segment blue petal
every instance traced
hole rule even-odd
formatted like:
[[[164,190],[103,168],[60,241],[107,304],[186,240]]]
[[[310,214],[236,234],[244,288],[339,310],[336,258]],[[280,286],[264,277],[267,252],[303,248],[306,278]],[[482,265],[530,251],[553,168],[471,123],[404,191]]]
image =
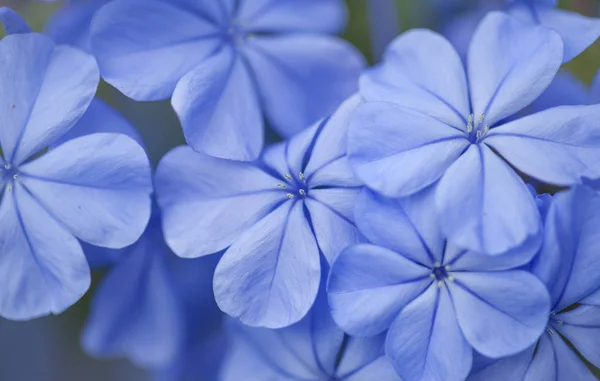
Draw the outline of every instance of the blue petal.
[[[547,217],[545,239],[541,252],[533,265],[532,270],[547,286],[551,294],[554,311],[559,311],[581,301],[600,289],[600,259],[597,254],[600,247],[600,238],[597,233],[597,227],[600,222],[600,195],[586,188],[580,187],[559,194],[555,196]]]
[[[342,32],[346,24],[347,10],[342,0],[294,0],[290,1],[256,0],[242,0],[239,5],[238,16],[239,20],[248,30],[256,32],[279,33],[301,32],[326,33],[337,33]]]
[[[145,229],[150,217],[152,184],[150,166],[144,150],[133,140],[121,134],[98,133],[73,139],[52,150],[40,158],[21,167],[21,181],[38,201],[75,236],[91,244],[112,248],[121,248],[135,242],[141,235]]]
[[[101,132],[104,133],[117,133],[126,135],[137,142],[140,146],[145,147],[142,138],[133,125],[116,110],[99,98],[95,97],[92,101],[86,111],[73,128],[59,138],[52,146],[59,145],[66,141],[79,137]]]
[[[125,254],[125,259],[121,262],[104,278],[95,295],[82,337],[82,345],[89,354],[99,357],[127,356],[138,366],[149,368],[163,367],[174,361],[184,344],[184,321],[178,295],[174,291],[166,265],[166,255],[172,255],[163,243],[157,245],[155,240],[146,235]]]
[[[339,365],[336,370],[337,378],[347,381],[370,381],[375,380],[400,381],[400,377],[395,371],[390,359],[384,353],[384,349],[385,333],[374,337],[364,338],[359,338],[353,337],[349,338]]]
[[[46,23],[45,32],[56,42],[60,44],[65,44],[74,45],[86,51],[91,51],[90,40],[90,27],[93,17],[97,11],[111,0],[94,0],[92,1],[71,1],[67,4],[59,8]]]
[[[471,41],[468,58],[468,69],[471,98],[475,120],[484,114],[484,123],[492,126],[503,119],[523,109],[538,97],[548,87],[562,62],[563,45],[559,36],[547,28],[530,24],[498,12],[491,12],[481,22]]]
[[[296,323],[304,317],[312,306],[318,291],[321,271],[319,250],[314,236],[304,215],[303,203],[289,201],[256,223],[239,237],[227,251],[217,266],[214,279],[215,298],[221,310],[249,325],[270,328],[281,328]]]
[[[180,119],[187,142],[196,150],[215,157],[237,160],[255,160],[260,153],[263,143],[263,122],[258,97],[249,73],[244,63],[232,49],[224,48],[218,53],[208,58],[187,74],[179,81],[173,94],[172,104]]]
[[[522,244],[539,233],[541,226],[540,216],[535,202],[523,180],[500,158],[484,145],[472,145],[445,173],[436,189],[436,203],[441,226],[451,241],[457,245],[476,252],[492,255],[502,254]]]
[[[22,34],[31,32],[31,28],[23,18],[16,12],[10,8],[6,7],[0,7],[0,22],[4,27],[5,30],[8,35],[13,34]]]
[[[311,184],[316,185],[343,184],[347,186],[360,185],[354,177],[346,163],[347,141],[348,129],[350,122],[355,110],[362,101],[359,95],[354,95],[346,100],[331,116],[315,138],[314,143],[305,170],[305,175],[311,177]]]
[[[405,256],[415,262],[430,266],[437,262],[441,262],[445,239],[440,231],[435,213],[431,213],[432,195],[433,187],[409,198],[398,200],[387,199],[367,190],[363,191],[357,202],[355,212],[356,222],[359,229],[366,237],[372,243],[389,248]]]
[[[596,41],[600,35],[600,19],[586,17],[576,13],[544,6],[534,6],[535,12],[530,11],[530,6],[515,7],[510,10],[512,14],[527,21],[537,23],[556,32],[562,38],[564,45],[564,55],[563,62],[568,62],[577,56]]]
[[[546,327],[550,310],[550,303],[548,293],[542,283],[532,275],[523,271],[506,271],[504,272],[453,272],[456,281],[449,286],[458,321],[463,333],[470,344],[480,353],[487,357],[494,358],[504,357],[516,354],[526,349],[535,343]],[[510,294],[510,298],[505,297]]]
[[[358,78],[365,65],[363,57],[353,46],[342,40],[334,37],[314,35],[290,35],[283,36],[268,36],[251,38],[244,47],[244,53],[252,68],[260,93],[265,113],[275,130],[284,136],[290,136],[333,112],[344,100],[358,90]]]
[[[573,310],[556,315],[556,318],[561,320],[563,324],[559,326],[560,333],[565,337],[584,358],[593,364],[600,365],[600,307],[594,306],[579,306]]]
[[[555,107],[566,105],[586,105],[592,103],[591,99],[590,92],[583,82],[578,79],[572,74],[566,71],[560,71],[545,92],[531,104],[528,111],[532,113],[543,111]]]
[[[569,380],[586,381],[597,381],[597,377],[592,374],[592,373],[586,365],[568,345],[563,339],[556,334],[551,336],[554,353],[554,357],[557,364],[557,381]]]
[[[426,115],[388,103],[380,102],[370,102],[358,107],[351,121],[348,138],[348,154],[350,163],[358,177],[368,186],[390,197],[401,197],[413,194],[436,182],[469,145],[465,132],[438,121]]]
[[[432,282],[429,269],[413,262],[401,255],[392,251],[378,246],[362,244],[352,246],[344,250],[336,259],[332,265],[328,285],[329,300],[333,317],[338,325],[347,332],[356,336],[370,336],[378,334],[388,329],[401,310],[425,290]]]
[[[155,180],[157,196],[163,215],[163,227],[166,241],[177,255],[187,258],[193,258],[218,252],[228,247],[244,232],[262,218],[279,203],[288,199],[285,191],[277,188],[279,180],[248,163],[219,159],[198,153],[187,147],[179,147],[171,151],[163,158],[158,167]]]
[[[556,365],[557,360],[551,337],[547,334],[543,334],[537,345],[537,349],[532,361],[524,376],[523,381],[536,381],[540,380],[557,381],[563,381],[558,376],[557,363]]]
[[[536,346],[531,346],[530,348],[516,355],[495,361],[486,358],[486,360],[491,362],[485,366],[476,370],[475,369],[475,365],[473,371],[467,380],[468,381],[511,381],[515,380],[522,381],[525,374],[532,361],[532,357]],[[550,379],[542,379],[545,380],[550,381]]]
[[[181,9],[187,10],[189,12],[197,15],[205,20],[215,24],[220,24],[222,25],[231,21],[234,16],[235,0],[200,1],[194,0],[160,0],[166,3],[173,5]]]
[[[17,182],[11,190],[6,189],[0,207],[0,250],[3,254],[0,258],[0,275],[4,285],[0,290],[0,315],[6,318],[17,320],[31,319],[52,313],[57,314],[61,313],[81,298],[90,286],[90,271],[78,241],[37,202],[22,185]]]
[[[398,317],[388,333],[386,344],[386,354],[391,357],[396,370],[404,381],[462,381],[466,378],[471,368],[472,360],[472,349],[463,336],[456,321],[455,313],[450,296],[446,288],[430,287],[426,292],[406,307]]]
[[[134,1],[115,1],[108,4],[96,13],[91,26],[91,45],[104,79],[129,97],[138,100],[159,100],[170,97],[179,79],[199,64],[219,46],[221,40],[217,38],[218,29],[192,12],[188,12],[169,3],[156,1],[132,0]]]
[[[600,127],[596,124],[600,117],[600,106],[568,106],[553,108],[509,123],[491,131],[483,141],[494,148],[508,161],[520,170],[533,177],[544,182],[559,185],[571,185],[579,182],[582,175],[587,175],[592,178],[600,177],[600,170],[597,166],[600,162]]]
[[[590,91],[592,99],[590,103],[595,104],[596,104],[600,103],[600,69],[596,74],[591,85]]]
[[[312,189],[309,193],[309,197],[306,201],[306,206],[308,210],[317,242],[321,251],[330,264],[335,257],[341,250],[350,245],[360,242],[361,236],[353,221],[353,209],[360,192],[360,188],[331,188],[327,189]]]
[[[466,128],[470,107],[465,72],[460,58],[450,43],[436,33],[426,30],[414,30],[403,34],[390,44],[384,57],[383,64],[366,71],[360,82],[361,95],[368,101],[388,101],[419,112],[457,128]]]
[[[0,82],[2,86],[0,90],[0,139],[5,159],[13,165],[17,165],[33,154],[51,144],[61,135],[69,130],[83,114],[94,96],[99,79],[98,69],[92,57],[76,49],[65,46],[55,46],[47,37],[37,34],[19,34],[5,37],[0,42]]]

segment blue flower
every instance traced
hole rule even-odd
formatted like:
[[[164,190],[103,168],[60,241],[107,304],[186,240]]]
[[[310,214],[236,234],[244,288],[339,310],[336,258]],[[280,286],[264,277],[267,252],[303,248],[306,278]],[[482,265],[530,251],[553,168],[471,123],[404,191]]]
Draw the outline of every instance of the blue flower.
[[[383,198],[370,191],[364,191],[357,202],[356,221],[360,230],[372,244],[358,244],[343,250],[333,263],[328,284],[328,292],[333,318],[342,329],[352,335],[365,336],[377,335],[388,329],[384,351],[392,359],[394,367],[404,381],[464,381],[471,370],[473,348],[489,357],[497,358],[518,353],[533,344],[545,328],[550,310],[548,293],[542,283],[533,275],[519,268],[531,260],[537,251],[538,243],[531,243],[502,256],[488,256],[460,249],[446,240],[436,224],[436,216],[431,211],[432,191],[428,190],[411,197],[396,201]]]
[[[175,379],[181,379],[180,373],[187,372],[183,360],[191,351],[198,363],[204,358],[217,359],[218,346],[214,345],[211,349],[206,348],[202,351],[194,349],[218,343],[222,314],[214,302],[211,285],[213,273],[218,257],[201,258],[191,261],[176,257],[166,246],[161,231],[160,219],[157,211],[143,236],[133,245],[118,252],[119,259],[100,285],[92,303],[91,311],[82,336],[82,345],[89,354],[99,357],[110,357],[125,356],[141,367]],[[211,361],[214,372],[218,367],[219,361]],[[104,255],[110,258],[115,257],[109,249]],[[206,374],[211,370],[207,363],[202,373]]]
[[[600,177],[600,106],[557,107],[509,122],[504,121],[537,99],[551,82],[562,62],[562,43],[557,34],[545,28],[527,25],[505,14],[493,12],[483,21],[473,39],[470,51],[467,76],[458,55],[447,41],[433,32],[418,30],[401,35],[389,48],[384,64],[367,72],[361,80],[361,93],[367,102],[359,107],[353,117],[349,128],[348,149],[349,160],[357,176],[368,186],[388,196],[399,197],[414,194],[433,184],[436,188],[435,202],[443,230],[455,244],[478,252],[494,255],[505,252],[540,234],[542,222],[524,182],[507,162],[527,175],[546,183],[565,186],[577,183],[583,174],[593,179]]]
[[[233,321],[229,323],[231,344],[223,365],[220,381],[260,380],[295,381],[299,380],[312,381],[400,381],[383,350],[384,335],[371,338],[357,338],[345,336],[332,320],[325,303],[319,301],[309,315],[293,326],[279,330],[248,327]]]
[[[600,19],[586,17],[573,12],[557,9],[557,0],[504,0],[505,5],[501,6],[496,0],[483,0],[479,6],[468,13],[450,21],[444,28],[444,33],[455,46],[461,56],[466,57],[469,41],[478,23],[490,9],[505,10],[512,15],[528,23],[545,27],[559,34],[564,44],[564,62],[568,62],[578,55],[597,40],[600,35]]]
[[[230,0],[212,0],[126,1],[118,0],[103,7],[97,14],[91,28],[92,47],[104,79],[135,100],[156,100],[172,97],[172,103],[181,121],[188,144],[196,150],[216,157],[240,160],[253,160],[260,154],[263,143],[263,113],[279,134],[289,136],[330,113],[348,96],[356,92],[358,76],[364,64],[361,56],[350,44],[326,34],[341,31],[345,20],[345,9],[342,0],[245,0],[237,2]]]
[[[546,221],[545,237],[543,248],[532,264],[531,271],[543,281],[550,292],[551,300],[551,312],[547,318],[547,328],[537,343],[518,355],[495,362],[483,359],[468,381],[542,380],[546,381],[597,380],[586,365],[568,345],[565,338],[579,354],[596,366],[600,364],[600,267],[598,227],[600,223],[600,195],[582,187],[557,194],[551,204]]]
[[[124,247],[136,241],[143,232],[150,216],[150,194],[152,190],[150,167],[144,151],[132,138],[112,133],[100,133],[76,138],[54,147],[55,142],[70,130],[85,112],[94,96],[99,79],[98,69],[92,57],[74,48],[56,45],[48,38],[37,33],[10,34],[0,41],[0,141],[2,154],[0,158],[0,253],[0,274],[4,285],[0,291],[0,315],[12,319],[28,319],[52,313],[60,313],[78,300],[91,284],[89,267],[77,238],[91,244],[113,248]],[[0,14],[2,22],[7,20],[4,9]],[[6,29],[11,30],[14,25],[9,23]]]
[[[66,0],[60,7],[50,18],[46,25],[46,33],[52,37],[55,42],[62,44],[67,44],[74,45],[87,51],[91,51],[90,40],[90,26],[94,15],[100,8],[112,0]]]
[[[284,143],[268,147],[260,163],[236,162],[212,157],[197,153],[188,147],[179,147],[167,154],[157,168],[156,183],[158,200],[163,213],[163,227],[166,241],[177,255],[187,258],[193,258],[227,249],[216,270],[214,281],[215,298],[223,311],[249,325],[273,328],[281,328],[297,322],[305,316],[315,300],[321,275],[320,252],[330,261],[346,245],[356,242],[360,238],[352,221],[353,203],[360,190],[360,185],[352,174],[345,155],[347,126],[350,115],[359,100],[353,96],[330,119],[320,122]]]

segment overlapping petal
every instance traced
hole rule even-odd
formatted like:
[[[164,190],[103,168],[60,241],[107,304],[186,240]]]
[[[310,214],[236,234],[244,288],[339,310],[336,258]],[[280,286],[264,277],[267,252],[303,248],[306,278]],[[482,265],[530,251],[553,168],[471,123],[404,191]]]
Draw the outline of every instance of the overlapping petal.
[[[541,228],[541,220],[536,204],[527,187],[514,171],[485,145],[471,145],[467,151],[448,169],[437,186],[436,201],[441,228],[455,244],[473,251],[493,255],[501,254],[525,242],[538,234]]]
[[[241,235],[226,252],[217,267],[214,279],[214,288],[216,300],[221,310],[249,325],[271,328],[282,328],[297,322],[305,316],[316,298],[321,274],[319,250],[315,238],[305,217],[302,203],[289,201],[256,223]]]
[[[472,39],[468,55],[468,73],[472,107],[476,120],[483,114],[485,123],[492,127],[498,122],[526,107],[542,93],[551,82],[562,62],[563,45],[560,37],[554,32],[544,27],[522,21],[500,12],[491,12],[481,22]]]
[[[38,202],[42,205],[75,236],[91,244],[114,248],[120,248],[134,243],[141,235],[145,229],[150,217],[152,188],[150,166],[144,150],[132,139],[121,134],[99,133],[70,140],[52,150],[42,157],[21,167],[20,181]]]
[[[364,67],[364,60],[358,51],[345,41],[334,37],[315,35],[289,34],[291,35],[254,37],[247,42],[243,51],[251,66],[254,77],[259,88],[265,114],[275,129],[284,136],[291,136],[334,111],[344,100],[358,90],[358,79],[361,71]]]
[[[280,180],[269,175],[251,164],[214,158],[195,152],[190,147],[181,147],[175,149],[165,156],[158,167],[156,177],[156,186],[158,199],[163,215],[163,227],[166,241],[176,254],[187,258],[210,254],[226,249],[244,232],[282,201],[287,200],[286,193],[276,187]]]
[[[55,46],[47,37],[36,34],[17,34],[7,36],[0,41],[0,110],[0,141],[6,161],[16,165],[50,144],[73,126],[85,111],[94,96],[99,79],[98,69],[92,57],[76,49],[65,46]]]
[[[348,157],[356,175],[369,187],[391,197],[407,196],[416,193],[437,181],[470,145],[465,133],[424,114],[384,102],[370,102],[358,107],[351,122],[348,138]]]
[[[176,86],[172,99],[172,104],[180,119],[187,142],[196,150],[215,157],[237,160],[255,160],[260,153],[263,143],[263,125],[258,98],[248,70],[245,64],[235,51],[227,47],[223,47],[220,52],[206,59],[182,78]]]

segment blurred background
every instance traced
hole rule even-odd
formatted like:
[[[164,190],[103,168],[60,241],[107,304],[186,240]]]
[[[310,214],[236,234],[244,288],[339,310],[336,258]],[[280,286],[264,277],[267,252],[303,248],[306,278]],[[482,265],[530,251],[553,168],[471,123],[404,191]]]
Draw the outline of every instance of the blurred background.
[[[80,347],[80,335],[95,287],[106,272],[94,272],[94,284],[85,297],[62,315],[47,317],[27,322],[13,322],[0,319],[0,381],[143,381],[152,379],[144,371],[135,367],[125,360],[98,360],[87,356]],[[418,27],[424,27],[444,31],[450,23],[466,23],[462,18],[474,9],[478,0],[348,0],[350,18],[344,37],[358,47],[372,64],[378,61],[386,44],[401,31]],[[103,82],[99,90],[99,96],[115,107],[139,130],[145,142],[154,166],[166,152],[184,141],[177,119],[168,102],[137,103],[128,99]],[[0,5],[9,6],[18,11],[32,26],[36,31],[44,31],[47,20],[64,5],[61,1],[49,2],[18,0],[0,0]],[[600,64],[600,46],[596,44],[567,65],[566,69],[587,84],[591,82]],[[598,16],[600,9],[599,0],[560,0],[560,6],[590,16]],[[0,27],[0,38],[5,34]],[[74,0],[79,1],[97,1],[93,0]],[[491,2],[495,0],[481,0]]]

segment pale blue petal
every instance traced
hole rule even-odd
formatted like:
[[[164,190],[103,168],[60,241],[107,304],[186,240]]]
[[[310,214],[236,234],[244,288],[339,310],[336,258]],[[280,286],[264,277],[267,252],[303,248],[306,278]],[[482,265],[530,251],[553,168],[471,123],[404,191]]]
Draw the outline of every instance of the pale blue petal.
[[[346,24],[347,10],[342,0],[291,0],[286,1],[270,0],[241,0],[239,5],[238,16],[241,24],[250,31],[262,33],[295,32],[337,33],[342,32]]]
[[[270,328],[282,328],[298,322],[307,314],[317,295],[321,275],[319,250],[314,236],[304,215],[302,202],[290,202],[279,207],[243,233],[226,252],[216,269],[214,280],[215,297],[221,310],[249,325]]]
[[[537,345],[537,349],[532,361],[524,376],[523,381],[538,381],[542,380],[555,381],[564,381],[558,378],[557,360],[553,345],[551,338],[548,334],[543,334]]]
[[[354,223],[353,213],[353,208],[360,192],[360,188],[331,188],[329,189],[312,189],[309,193],[309,197],[306,201],[306,205],[310,218],[317,242],[322,253],[330,264],[341,250],[350,245],[361,241],[361,235]]]
[[[544,91],[551,82],[562,62],[563,45],[561,39],[555,32],[543,27],[527,23],[500,12],[491,12],[481,22],[472,39],[468,56],[468,68],[472,107],[476,120],[484,114],[484,123],[491,126],[526,107]]]
[[[221,40],[217,37],[218,29],[196,14],[175,6],[171,3],[155,1],[131,0],[133,1],[115,1],[108,4],[96,13],[90,29],[92,50],[98,61],[103,78],[130,98],[147,101],[165,99],[171,96],[179,79],[199,64],[219,46]]]
[[[340,253],[332,265],[328,285],[329,300],[333,317],[337,324],[345,331],[356,336],[371,336],[382,332],[389,328],[402,309],[424,291],[432,282],[429,269],[413,262],[401,255],[390,250],[372,245],[363,244],[351,246]]]
[[[146,368],[155,368],[167,366],[174,361],[183,347],[185,322],[178,296],[173,288],[166,264],[166,255],[172,255],[163,243],[156,245],[158,241],[145,237],[125,254],[123,260],[113,268],[103,280],[94,296],[89,316],[82,335],[82,345],[88,354],[98,357],[111,357],[126,356],[139,366]]]
[[[513,7],[510,12],[515,16],[533,23],[537,23],[556,32],[562,38],[564,46],[564,55],[563,62],[568,62],[577,56],[596,41],[600,35],[600,19],[587,17],[574,12],[543,6],[534,6],[534,12],[530,9],[531,5],[529,6]]]
[[[424,114],[384,102],[369,102],[358,107],[351,121],[348,138],[348,154],[350,163],[356,174],[366,185],[390,197],[399,197],[411,195],[436,182],[452,164],[456,161],[469,145],[465,131],[458,130]]]
[[[59,138],[52,146],[56,146],[66,141],[79,137],[101,132],[104,133],[117,133],[126,135],[134,140],[141,146],[145,146],[142,138],[134,126],[115,109],[99,98],[95,97],[92,101],[86,111],[73,128]]]
[[[499,157],[484,145],[473,145],[445,173],[436,189],[436,203],[441,227],[452,241],[457,245],[477,252],[492,255],[502,254],[522,244],[539,233],[541,226],[540,216],[535,201],[522,179]]]
[[[141,236],[150,218],[152,185],[150,164],[143,148],[130,138],[120,134],[98,133],[71,140],[52,150],[40,158],[21,167],[21,181],[37,200],[76,237],[91,244],[112,248],[120,248],[132,244]]]
[[[363,338],[357,337],[348,337],[343,354],[335,371],[337,377],[344,380],[350,375],[359,372],[383,356],[385,356],[384,347],[386,333],[375,336]],[[389,367],[393,370],[393,367]]]
[[[243,52],[252,68],[260,93],[265,113],[273,128],[284,136],[291,136],[331,113],[348,97],[358,91],[358,78],[365,65],[363,56],[351,45],[340,39],[327,36],[292,34],[284,36],[263,36],[250,39],[245,46]]]
[[[286,192],[276,187],[279,180],[248,163],[219,159],[198,153],[187,147],[180,147],[174,149],[163,158],[158,167],[155,180],[157,196],[163,215],[163,228],[166,241],[174,252],[181,257],[192,258],[214,253],[227,248],[243,233],[263,217],[279,203],[287,199]]]
[[[384,56],[382,64],[366,71],[360,82],[361,95],[368,101],[387,101],[417,111],[459,129],[466,130],[468,118],[470,111],[467,82],[462,62],[451,44],[441,36],[429,30],[413,30],[403,34],[391,43]]]
[[[90,286],[90,271],[78,241],[53,218],[20,184],[16,182],[11,191],[5,190],[0,209],[0,276],[3,280],[3,286],[0,290],[0,315],[11,320],[27,320],[52,313],[57,314],[61,313],[80,299]]]
[[[465,380],[471,368],[472,360],[472,349],[463,336],[456,320],[454,308],[447,288],[430,287],[427,291],[405,308],[395,321],[388,333],[386,344],[386,354],[391,357],[396,370],[404,381],[460,381]]]
[[[600,117],[600,105],[592,106],[566,106],[554,108],[516,120],[491,131],[484,142],[495,149],[508,161],[520,170],[533,177],[544,182],[559,185],[571,185],[579,182],[581,175],[587,175],[593,178],[600,177],[600,125],[597,121]]]
[[[556,315],[556,318],[565,323],[557,327],[560,333],[569,340],[569,341],[586,360],[596,365],[600,365],[600,307],[594,306],[579,306],[573,310]]]
[[[485,359],[490,362],[490,363],[483,367],[475,370],[475,366],[467,381],[523,381],[523,378],[527,370],[530,365],[535,348],[535,346],[531,346],[530,348],[516,355],[498,360]]]
[[[504,272],[452,272],[456,280],[449,285],[458,321],[465,337],[475,350],[487,357],[496,358],[514,355],[526,349],[535,343],[546,327],[550,310],[550,303],[548,293],[542,283],[532,275],[523,271],[506,271]]]
[[[391,359],[386,356],[381,356],[372,362],[367,364],[362,368],[353,373],[346,376],[343,380],[346,381],[371,381],[375,380],[398,381],[402,381],[400,377],[393,367]]]
[[[582,81],[569,72],[561,70],[556,76],[553,81],[543,94],[533,102],[527,110],[531,113],[543,111],[555,107],[566,105],[587,105],[592,103],[590,91]]]
[[[188,144],[197,151],[216,157],[237,160],[255,160],[260,153],[263,143],[263,124],[259,101],[249,73],[244,63],[233,49],[223,48],[220,52],[207,59],[183,77],[176,86],[172,99],[172,104],[179,117]]]
[[[393,200],[382,197],[371,191],[364,190],[357,201],[355,212],[356,223],[360,230],[370,242],[393,250],[416,262],[432,267],[435,262],[441,262],[441,257],[444,250],[445,240],[438,226],[435,213],[430,213],[433,202],[433,187],[412,197],[399,200]]]
[[[557,363],[557,381],[568,381],[572,380],[583,381],[597,381],[597,377],[595,377],[586,365],[559,335],[555,334],[551,336],[555,359]]]
[[[16,12],[10,8],[6,7],[0,7],[0,22],[3,26],[5,30],[8,35],[13,34],[17,34],[30,33],[31,29],[25,20]]]
[[[76,49],[65,46],[55,46],[47,37],[37,34],[19,34],[5,37],[0,42],[0,81],[3,85],[0,89],[0,141],[5,159],[12,164],[16,165],[47,146],[70,129],[83,114],[94,96],[99,79],[98,69],[92,57]]]
[[[49,35],[56,43],[74,45],[86,51],[91,51],[90,40],[90,25],[95,14],[99,9],[112,0],[95,0],[91,1],[70,1],[58,9],[47,21],[45,27],[45,33]]]

